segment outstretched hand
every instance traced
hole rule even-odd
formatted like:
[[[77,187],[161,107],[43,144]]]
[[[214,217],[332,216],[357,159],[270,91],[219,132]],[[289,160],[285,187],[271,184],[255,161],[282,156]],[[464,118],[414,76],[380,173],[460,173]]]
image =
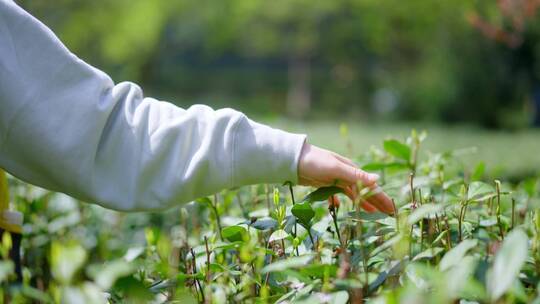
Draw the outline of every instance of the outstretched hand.
[[[337,186],[343,189],[345,194],[355,202],[359,195],[359,186],[367,187],[371,190],[368,195],[360,197],[361,206],[368,212],[380,211],[391,215],[394,211],[393,203],[377,184],[378,175],[366,172],[360,169],[350,160],[333,152],[314,146],[306,142],[303,146],[298,166],[299,184],[301,185],[317,187],[332,186]]]

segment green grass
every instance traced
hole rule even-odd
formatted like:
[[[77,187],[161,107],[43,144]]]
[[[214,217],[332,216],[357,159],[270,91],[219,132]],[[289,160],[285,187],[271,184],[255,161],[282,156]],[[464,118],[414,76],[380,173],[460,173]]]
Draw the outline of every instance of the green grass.
[[[419,131],[426,130],[429,134],[423,146],[423,153],[430,151],[440,152],[468,148],[475,148],[460,158],[465,163],[472,166],[483,160],[486,165],[486,169],[489,174],[495,176],[503,175],[509,177],[536,175],[540,172],[540,130],[526,130],[517,132],[497,131],[486,130],[468,126],[449,126],[406,123],[395,123],[370,125],[359,123],[346,123],[353,149],[353,155],[360,154],[366,151],[372,145],[381,146],[383,140],[390,137],[404,139],[414,127]],[[346,138],[340,135],[340,122],[331,121],[311,122],[297,122],[284,120],[266,121],[273,126],[285,129],[292,132],[304,133],[308,135],[308,139],[311,143],[348,155]]]

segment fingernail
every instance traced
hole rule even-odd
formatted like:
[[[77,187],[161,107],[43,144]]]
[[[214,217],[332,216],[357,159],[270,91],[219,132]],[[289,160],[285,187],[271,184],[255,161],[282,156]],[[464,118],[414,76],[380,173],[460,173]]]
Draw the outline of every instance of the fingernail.
[[[375,182],[379,180],[380,176],[378,174],[370,173],[369,172],[368,177],[371,182]]]

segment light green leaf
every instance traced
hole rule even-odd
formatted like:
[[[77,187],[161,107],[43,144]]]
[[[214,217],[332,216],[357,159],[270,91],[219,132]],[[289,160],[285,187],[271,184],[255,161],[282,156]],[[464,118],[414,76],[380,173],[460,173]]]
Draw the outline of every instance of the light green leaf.
[[[347,291],[339,291],[334,293],[333,294],[332,292],[330,301],[327,303],[334,304],[345,304],[347,303],[349,299],[349,295]]]
[[[66,285],[70,283],[75,273],[82,267],[86,260],[87,254],[83,247],[73,241],[64,244],[57,242],[53,242],[51,246],[51,268],[53,277],[61,283]]]
[[[90,276],[94,278],[95,283],[100,287],[105,290],[109,289],[113,286],[117,279],[124,277],[133,273],[136,269],[135,265],[127,262],[123,260],[117,260],[94,268],[92,268],[88,271]]]
[[[439,264],[439,270],[444,271],[455,265],[459,264],[467,252],[471,249],[477,246],[479,240],[473,239],[468,239],[463,241],[455,247],[446,253]]]
[[[411,213],[408,218],[408,224],[411,225],[426,217],[428,217],[442,211],[444,209],[444,205],[440,204],[423,204],[418,208]]]
[[[474,271],[476,265],[476,261],[474,257],[470,256],[466,256],[461,259],[459,263],[454,266],[448,273],[446,279],[448,292],[452,297],[457,298],[469,280]]]
[[[311,255],[304,255],[302,256],[293,257],[286,259],[277,261],[264,267],[261,271],[263,273],[273,272],[277,272],[295,268],[299,268],[305,266],[312,260],[313,256]]]
[[[276,241],[278,241],[287,238],[289,235],[285,230],[281,229],[274,231],[271,235],[269,239],[269,243]]]
[[[471,179],[474,180],[480,180],[483,176],[485,171],[485,167],[486,167],[484,162],[479,162],[475,168],[471,176]]]
[[[440,247],[431,247],[433,248],[429,248],[418,254],[413,258],[413,261],[415,261],[423,259],[431,259],[438,255],[440,253],[444,251],[444,249]]]
[[[389,154],[405,161],[408,163],[410,161],[411,153],[409,146],[400,142],[399,141],[394,139],[389,139],[391,140],[385,140],[383,146],[384,150]]]
[[[495,195],[495,191],[494,187],[488,184],[481,182],[475,181],[477,182],[472,182],[469,186],[467,196],[470,201],[483,200],[489,198],[490,193],[491,194]]]
[[[14,265],[12,261],[10,260],[6,260],[4,261],[0,261],[0,283],[1,283],[7,280],[10,275],[14,273]]]
[[[487,281],[487,287],[491,300],[494,302],[502,296],[512,285],[514,281],[518,276],[523,265],[527,257],[527,236],[521,229],[515,229],[507,235],[496,255],[492,267],[488,270]]]

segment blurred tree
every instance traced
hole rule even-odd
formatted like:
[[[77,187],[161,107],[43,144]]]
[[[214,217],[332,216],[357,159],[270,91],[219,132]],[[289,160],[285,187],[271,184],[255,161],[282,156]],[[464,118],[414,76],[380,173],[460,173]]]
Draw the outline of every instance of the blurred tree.
[[[480,31],[483,35],[492,40],[507,46],[510,50],[509,54],[512,58],[508,62],[510,65],[510,71],[516,75],[516,78],[524,82],[527,87],[533,101],[533,125],[540,128],[540,72],[538,58],[538,48],[540,41],[540,24],[537,20],[538,12],[540,5],[540,0],[499,0],[496,7],[497,9],[491,19],[496,19],[491,21],[475,12],[471,13],[468,17],[470,23]]]
[[[293,117],[346,117],[365,120],[379,117],[407,119],[438,120],[449,122],[470,122],[493,127],[503,126],[514,117],[507,114],[519,112],[519,103],[526,86],[523,80],[515,81],[514,58],[521,58],[522,66],[528,63],[525,55],[511,56],[508,48],[488,39],[478,39],[479,20],[490,20],[484,24],[500,24],[505,31],[513,27],[495,3],[470,0],[442,1],[421,0],[404,2],[399,0],[343,0],[335,1],[311,0],[233,0],[227,1],[205,0],[108,0],[88,1],[78,0],[40,1],[20,0],[22,5],[52,28],[76,54],[109,73],[116,80],[131,80],[141,83],[149,94],[185,103],[202,102],[217,106],[233,106],[252,113],[287,113]],[[529,44],[530,56],[534,57],[538,30],[534,18],[525,18],[522,46]],[[475,28],[468,22],[471,10],[479,12]]]

